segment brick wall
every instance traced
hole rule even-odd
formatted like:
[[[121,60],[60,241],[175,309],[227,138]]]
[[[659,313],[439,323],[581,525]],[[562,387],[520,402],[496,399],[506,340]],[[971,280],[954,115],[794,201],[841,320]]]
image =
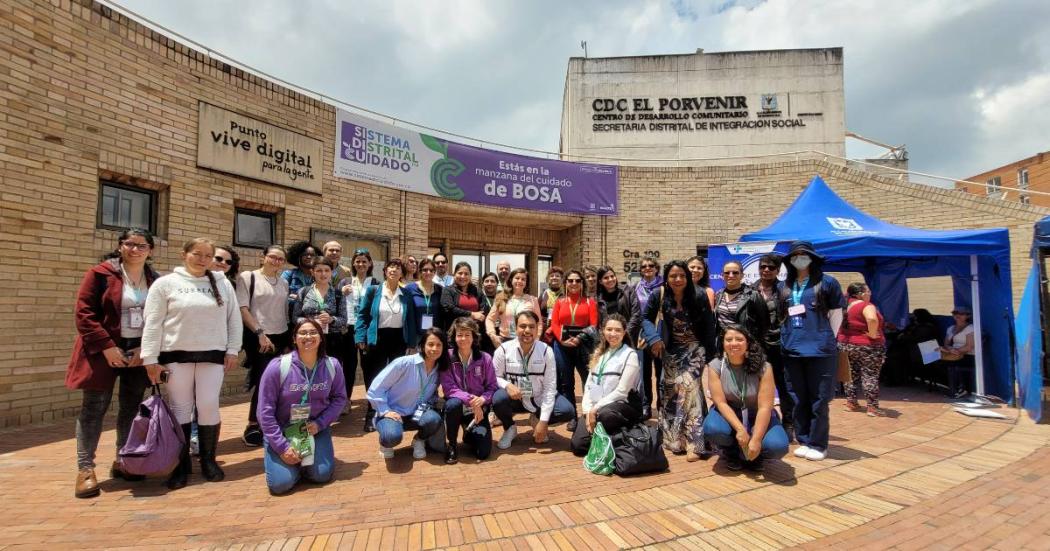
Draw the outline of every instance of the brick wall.
[[[81,394],[64,389],[63,380],[74,336],[73,301],[82,273],[115,245],[115,232],[95,228],[100,176],[159,192],[159,240],[153,259],[161,271],[176,266],[182,241],[203,235],[220,242],[231,242],[235,206],[278,213],[277,241],[287,243],[308,237],[311,226],[390,239],[392,255],[425,254],[431,241],[448,238],[454,245],[490,243],[552,251],[557,265],[615,263],[624,250],[660,250],[663,258],[690,256],[697,243],[726,242],[769,223],[818,171],[851,202],[890,221],[927,228],[1009,226],[1014,243],[1015,290],[1019,290],[1032,222],[1046,210],[992,202],[964,194],[893,183],[823,162],[776,163],[738,167],[675,168],[624,167],[621,175],[622,216],[607,219],[554,215],[468,205],[332,177],[335,111],[331,106],[233,68],[142,27],[88,0],[43,2],[11,0],[0,5],[0,251],[4,256],[0,276],[10,289],[0,299],[0,426],[43,421],[75,413]],[[197,104],[201,100],[323,141],[322,196],[196,168]],[[246,269],[258,265],[259,251],[239,248]],[[231,389],[240,384],[240,372],[229,375]]]

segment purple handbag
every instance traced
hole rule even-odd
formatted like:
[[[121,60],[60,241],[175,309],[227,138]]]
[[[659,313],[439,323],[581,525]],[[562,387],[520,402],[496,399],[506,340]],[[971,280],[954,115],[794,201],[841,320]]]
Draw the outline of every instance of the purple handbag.
[[[168,474],[178,463],[186,440],[181,428],[162,396],[158,385],[153,385],[151,395],[140,404],[138,413],[132,424],[127,441],[118,453],[119,461],[125,471],[135,475]]]

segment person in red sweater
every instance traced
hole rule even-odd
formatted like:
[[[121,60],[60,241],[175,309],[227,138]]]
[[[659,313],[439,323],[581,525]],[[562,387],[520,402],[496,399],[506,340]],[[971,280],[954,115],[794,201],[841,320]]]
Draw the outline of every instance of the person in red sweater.
[[[578,372],[581,380],[581,389],[585,384],[589,368],[588,363],[590,352],[594,346],[599,316],[599,311],[595,299],[584,294],[584,275],[580,270],[572,269],[567,272],[564,280],[565,286],[565,295],[557,300],[554,305],[547,334],[554,343],[553,349],[557,366],[558,392],[567,398],[574,407],[574,415],[566,427],[571,431],[576,430],[577,416],[575,410],[575,377]]]

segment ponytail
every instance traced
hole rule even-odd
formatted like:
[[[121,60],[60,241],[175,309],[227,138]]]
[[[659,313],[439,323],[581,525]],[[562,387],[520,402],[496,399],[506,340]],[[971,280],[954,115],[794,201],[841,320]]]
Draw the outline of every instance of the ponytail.
[[[221,295],[217,286],[217,282],[211,270],[206,270],[205,272],[214,295],[216,302],[218,306],[223,306],[223,301]]]

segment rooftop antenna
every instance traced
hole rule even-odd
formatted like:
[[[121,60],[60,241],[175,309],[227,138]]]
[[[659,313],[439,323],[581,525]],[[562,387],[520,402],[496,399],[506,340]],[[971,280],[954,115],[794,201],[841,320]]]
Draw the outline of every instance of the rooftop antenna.
[[[580,42],[580,46],[583,50],[584,52],[584,57],[586,58],[588,57],[587,42],[586,40]]]

